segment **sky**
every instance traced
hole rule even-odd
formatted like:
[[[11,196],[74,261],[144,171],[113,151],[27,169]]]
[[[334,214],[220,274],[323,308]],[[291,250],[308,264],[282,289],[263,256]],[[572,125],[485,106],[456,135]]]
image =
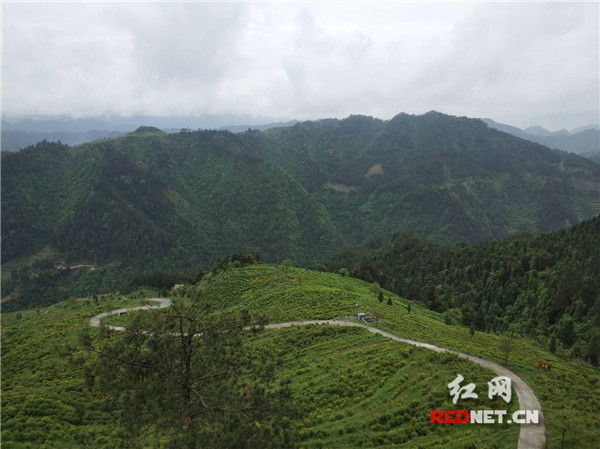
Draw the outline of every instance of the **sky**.
[[[2,1],[2,115],[6,118],[32,115],[85,117],[109,114],[169,116],[223,114],[282,120],[301,120],[362,114],[388,119],[401,112],[419,114],[434,110],[454,115],[487,118],[520,127],[540,125],[552,130],[599,123],[600,49],[599,2],[571,3],[510,2],[380,3],[369,2],[303,3],[105,2],[34,3]]]

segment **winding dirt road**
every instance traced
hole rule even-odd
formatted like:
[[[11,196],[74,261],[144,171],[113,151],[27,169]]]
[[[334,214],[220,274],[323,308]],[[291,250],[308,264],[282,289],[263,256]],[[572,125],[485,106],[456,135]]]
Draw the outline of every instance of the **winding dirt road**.
[[[517,394],[520,410],[539,410],[540,424],[521,424],[517,449],[545,449],[545,427],[543,423],[543,415],[540,403],[529,386],[516,375],[501,365],[476,357],[426,343],[401,338],[387,332],[355,322],[335,320],[307,320],[270,324],[263,327],[272,330],[296,326],[317,325],[330,325],[362,328],[374,333],[398,342],[428,349],[440,353],[444,352],[454,354],[481,366],[492,370],[500,376],[505,376],[511,379],[512,386]],[[162,298],[153,298],[146,301],[156,301],[160,304],[119,309],[97,315],[90,319],[89,326],[100,327],[102,318],[138,310],[158,309],[170,307],[172,303],[170,299]],[[122,332],[126,330],[124,327],[108,325],[106,327],[113,330]]]
[[[152,298],[145,301],[156,301],[160,303],[157,305],[148,305],[136,307],[119,309],[113,310],[108,312],[102,313],[91,318],[89,322],[90,326],[95,327],[99,327],[101,324],[101,320],[109,316],[119,315],[123,313],[125,314],[129,312],[140,310],[144,310],[166,308],[171,306],[172,304],[171,300],[166,298]],[[120,326],[104,325],[108,328],[117,331],[123,332],[127,329]]]

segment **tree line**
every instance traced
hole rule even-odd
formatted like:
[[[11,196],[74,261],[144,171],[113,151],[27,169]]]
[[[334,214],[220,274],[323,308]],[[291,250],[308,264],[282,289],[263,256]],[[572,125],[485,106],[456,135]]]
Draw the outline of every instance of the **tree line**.
[[[325,265],[326,269],[337,272],[341,267],[347,267],[351,275],[370,282],[377,282],[383,287],[408,298],[419,301],[434,311],[443,312],[454,320],[480,331],[497,332],[515,331],[533,337],[554,351],[560,349],[575,357],[585,359],[597,365],[600,361],[600,216],[570,228],[536,236],[518,234],[501,241],[470,244],[441,245],[417,237],[409,232],[397,232],[390,240],[374,239],[364,245],[348,249],[338,255]]]

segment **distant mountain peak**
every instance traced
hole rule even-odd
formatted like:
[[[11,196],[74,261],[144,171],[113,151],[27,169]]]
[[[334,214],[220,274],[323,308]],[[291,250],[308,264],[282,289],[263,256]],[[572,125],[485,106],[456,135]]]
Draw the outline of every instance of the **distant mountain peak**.
[[[168,134],[164,131],[158,128],[151,126],[141,126],[136,129],[136,130],[129,134],[132,135],[165,135]]]
[[[541,136],[562,135],[567,135],[571,134],[565,129],[564,128],[553,132],[546,129],[541,126],[537,125],[535,126],[531,126],[525,129],[524,131],[530,134],[537,136]]]

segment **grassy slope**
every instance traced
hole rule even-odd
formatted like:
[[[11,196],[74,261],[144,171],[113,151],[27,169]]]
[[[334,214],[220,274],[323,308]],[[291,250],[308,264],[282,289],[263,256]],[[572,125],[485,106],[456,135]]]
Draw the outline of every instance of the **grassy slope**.
[[[104,444],[114,438],[118,432],[113,429],[110,406],[86,388],[83,379],[83,367],[88,355],[78,349],[78,333],[87,326],[89,317],[106,310],[123,306],[124,301],[103,300],[99,305],[88,302],[68,305],[62,304],[44,309],[31,310],[20,312],[22,318],[17,320],[17,313],[2,314],[2,445],[7,448],[52,447],[72,448],[81,447],[80,443],[95,441],[98,447],[109,447]]]
[[[518,431],[515,426],[442,426],[429,424],[429,410],[434,409],[453,409],[445,384],[459,373],[480,385],[494,377],[493,373],[450,356],[439,355],[423,349],[412,348],[357,329],[336,328],[321,326],[271,331],[252,339],[262,353],[266,349],[274,356],[283,356],[283,363],[279,370],[279,376],[290,379],[295,392],[295,400],[308,411],[302,423],[302,446],[307,448],[390,447],[397,445],[408,448],[445,448],[451,440],[456,448],[471,447],[476,442],[484,447],[515,447]],[[485,407],[487,400],[478,400],[461,404],[469,408]],[[514,400],[509,407],[514,410],[517,406]],[[506,404],[497,404],[500,409]]]
[[[288,271],[276,266],[263,265],[246,267],[204,282],[202,290],[203,294],[221,298],[223,306],[233,308],[246,307],[268,313],[272,322],[306,319],[331,318],[340,315],[353,314],[360,310],[372,316],[376,311],[384,318],[379,327],[400,336],[435,344],[482,357],[503,364],[504,356],[500,348],[500,338],[496,335],[477,332],[474,337],[470,337],[468,327],[444,324],[443,315],[435,313],[411,302],[411,314],[406,307],[408,301],[386,291],[384,304],[379,303],[368,283],[334,274],[295,269]],[[534,341],[524,338],[516,341],[507,366],[529,384],[540,400],[545,414],[548,448],[555,447],[560,441],[561,411],[571,409],[580,411],[580,416],[573,417],[573,427],[579,421],[574,431],[567,432],[566,439],[571,438],[572,447],[583,444],[600,445],[600,432],[593,417],[600,406],[600,377],[598,370],[587,364],[560,358],[541,348]],[[539,360],[550,361],[553,365],[552,373],[537,371]],[[387,297],[393,297],[392,306],[387,305]],[[359,304],[358,310],[354,305]]]
[[[305,412],[301,427],[302,447],[392,447],[395,443],[407,448],[442,448],[452,441],[459,447],[513,448],[519,431],[516,426],[431,426],[428,421],[430,408],[453,408],[447,395],[445,383],[459,372],[467,378],[483,384],[493,373],[452,356],[436,354],[426,350],[401,345],[357,329],[312,326],[248,335],[247,348],[259,357],[283,358],[277,377],[291,379],[297,402]],[[102,311],[138,304],[140,300],[130,301],[103,299],[97,304],[91,302],[64,304],[37,311],[24,311],[20,320],[15,313],[3,315],[3,446],[7,448],[34,448],[117,447],[120,441],[119,430],[114,419],[115,413],[111,400],[86,387],[84,381],[84,365],[94,365],[88,353],[77,350],[78,333],[87,327],[88,318]],[[486,400],[469,401],[468,407],[485,407]],[[156,439],[144,440],[145,447],[159,447]],[[513,399],[511,409],[517,408]]]
[[[452,447],[515,447],[518,426],[431,426],[428,422],[429,410],[452,408],[445,385],[459,373],[479,386],[480,400],[461,403],[465,408],[504,408],[504,403],[489,403],[483,390],[492,373],[455,357],[409,347],[354,329],[313,326],[306,328],[278,330],[248,336],[249,349],[262,356],[283,357],[278,376],[291,378],[297,401],[308,410],[302,425],[302,447],[391,447],[395,444],[413,448],[445,447],[452,441]],[[92,302],[51,307],[45,315],[27,310],[19,321],[14,313],[2,316],[3,356],[3,442],[6,447],[43,447],[41,443],[46,438],[46,447],[77,447],[77,441],[96,447],[114,447],[118,437],[107,398],[86,390],[82,379],[84,354],[74,349],[79,331],[87,327],[88,318],[104,310],[123,307],[123,301],[102,300],[97,305]],[[383,317],[382,327],[402,336],[428,341],[502,362],[497,336],[477,333],[472,339],[465,327],[444,325],[442,317],[413,303],[411,315],[407,313],[405,300],[388,293],[394,304],[380,304],[367,283],[338,275],[267,265],[255,265],[208,277],[197,287],[188,287],[191,293],[211,298],[224,309],[248,309],[269,314],[272,322],[300,319],[329,318],[363,311],[370,315],[378,310]],[[560,443],[557,419],[561,410],[571,407],[581,410],[576,429],[566,433],[567,447],[596,446],[600,439],[593,415],[600,405],[599,374],[587,365],[557,358],[524,339],[510,356],[509,366],[534,389],[544,408],[549,449]],[[552,374],[536,372],[537,360],[550,360],[554,365]],[[510,408],[518,407],[514,398]]]

